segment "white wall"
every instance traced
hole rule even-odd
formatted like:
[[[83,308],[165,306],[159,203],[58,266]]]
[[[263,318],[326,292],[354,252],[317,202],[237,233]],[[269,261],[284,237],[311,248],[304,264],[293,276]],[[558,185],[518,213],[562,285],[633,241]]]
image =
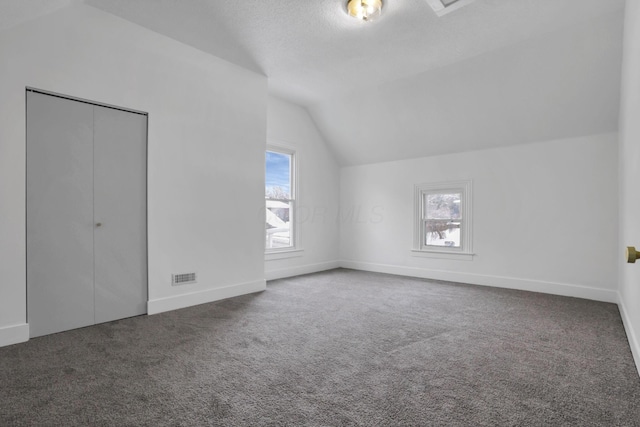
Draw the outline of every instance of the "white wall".
[[[341,256],[345,267],[438,279],[567,295],[613,302],[617,301],[617,140],[616,133],[447,155],[343,168],[341,176]],[[415,184],[459,180],[473,180],[473,250],[476,255],[472,261],[427,258],[412,256],[413,232],[413,189]]]
[[[339,168],[332,154],[327,148],[325,142],[318,132],[306,109],[282,99],[271,96],[268,102],[267,127],[268,143],[287,146],[296,150],[298,165],[298,194],[296,224],[299,229],[299,244],[303,250],[292,257],[281,259],[269,259],[264,263],[267,280],[324,270],[338,267],[338,227],[337,216],[339,200]]]
[[[90,7],[78,5],[0,32],[0,203],[0,345],[27,339],[25,260],[25,86],[32,87],[149,112],[148,182],[149,312],[153,313],[242,293],[264,289],[263,222],[257,219],[263,204],[264,152],[266,133],[267,83],[266,78]],[[197,271],[200,277],[197,285],[170,287],[171,273]]]
[[[640,175],[640,0],[627,0],[625,16],[623,75],[620,126],[620,244],[616,251],[618,264],[620,268],[620,306],[628,337],[637,366],[640,372],[640,265],[623,263],[623,247],[628,246],[640,247],[640,191],[637,186]]]

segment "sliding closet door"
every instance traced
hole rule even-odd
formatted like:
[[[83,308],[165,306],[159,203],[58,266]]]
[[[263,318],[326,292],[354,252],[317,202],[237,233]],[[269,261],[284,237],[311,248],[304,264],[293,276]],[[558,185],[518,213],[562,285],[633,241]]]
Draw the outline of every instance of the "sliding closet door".
[[[31,337],[39,336],[94,324],[93,208],[93,106],[59,98],[28,92],[27,107],[27,271],[28,315]]]
[[[98,106],[94,106],[94,204],[96,225],[94,229],[95,271],[95,322],[100,323],[147,313],[146,182],[146,144],[147,118],[143,115]]]

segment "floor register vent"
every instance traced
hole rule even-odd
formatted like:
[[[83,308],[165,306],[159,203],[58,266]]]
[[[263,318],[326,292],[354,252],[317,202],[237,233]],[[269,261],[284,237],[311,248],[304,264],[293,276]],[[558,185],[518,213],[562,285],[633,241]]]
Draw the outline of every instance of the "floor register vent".
[[[194,272],[190,273],[172,274],[172,286],[176,286],[188,284],[195,283],[197,282],[196,278],[196,274],[197,273]]]

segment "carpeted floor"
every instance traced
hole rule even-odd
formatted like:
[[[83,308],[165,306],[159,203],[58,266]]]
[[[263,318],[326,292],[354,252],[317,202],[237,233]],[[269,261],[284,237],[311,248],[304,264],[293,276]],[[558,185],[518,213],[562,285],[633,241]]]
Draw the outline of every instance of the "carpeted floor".
[[[482,426],[640,426],[640,382],[616,305],[519,291],[447,283],[339,269],[327,272],[269,282],[265,292],[151,316],[142,316],[34,339],[26,343],[0,348],[0,426]]]

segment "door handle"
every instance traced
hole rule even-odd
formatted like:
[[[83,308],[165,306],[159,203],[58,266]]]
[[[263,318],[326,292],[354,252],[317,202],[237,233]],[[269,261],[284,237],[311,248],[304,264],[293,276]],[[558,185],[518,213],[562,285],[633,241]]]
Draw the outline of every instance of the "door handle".
[[[626,252],[625,256],[627,264],[628,263],[635,263],[638,258],[639,260],[640,256],[640,252],[639,252],[635,249],[636,248],[632,246],[626,248]]]

